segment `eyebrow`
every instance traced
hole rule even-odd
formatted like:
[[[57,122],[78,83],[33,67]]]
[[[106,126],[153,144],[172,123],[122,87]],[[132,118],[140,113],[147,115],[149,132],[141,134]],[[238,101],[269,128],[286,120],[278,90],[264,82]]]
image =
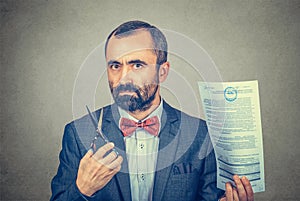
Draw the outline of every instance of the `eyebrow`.
[[[107,65],[109,66],[113,64],[117,64],[120,65],[121,63],[115,60],[111,60],[109,61],[108,61]]]
[[[141,60],[137,59],[135,60],[131,60],[126,63],[130,64],[134,64],[139,63],[140,64],[147,65],[147,63]]]
[[[135,59],[137,60],[131,60],[126,63],[129,64],[135,64],[139,63],[140,64],[147,65],[147,63],[146,62],[139,59]],[[116,64],[121,65],[121,63],[115,60],[111,60],[109,61],[108,61],[107,65],[109,66],[113,64]]]

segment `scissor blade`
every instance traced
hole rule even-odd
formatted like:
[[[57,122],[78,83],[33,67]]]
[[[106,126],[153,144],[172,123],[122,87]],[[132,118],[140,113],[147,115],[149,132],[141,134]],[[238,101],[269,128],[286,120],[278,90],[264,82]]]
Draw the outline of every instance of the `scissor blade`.
[[[87,105],[86,106],[87,110],[91,119],[93,124],[94,124],[96,131],[98,128],[97,121],[96,120],[90,111]]]

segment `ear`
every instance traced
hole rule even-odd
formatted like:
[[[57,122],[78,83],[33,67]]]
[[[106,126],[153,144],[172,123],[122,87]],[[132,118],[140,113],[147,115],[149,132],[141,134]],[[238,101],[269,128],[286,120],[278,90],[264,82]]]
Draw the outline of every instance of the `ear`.
[[[161,64],[158,72],[159,79],[159,83],[161,83],[165,81],[168,75],[170,66],[169,62],[164,62],[166,63]]]

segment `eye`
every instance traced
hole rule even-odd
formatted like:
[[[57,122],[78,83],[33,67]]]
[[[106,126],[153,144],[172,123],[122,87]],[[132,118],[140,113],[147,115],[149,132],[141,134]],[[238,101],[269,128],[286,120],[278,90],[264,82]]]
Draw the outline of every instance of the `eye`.
[[[112,70],[116,70],[120,69],[120,65],[118,64],[112,64],[108,67],[111,68]]]
[[[140,63],[136,63],[132,66],[136,69],[139,69],[143,67],[144,65]]]

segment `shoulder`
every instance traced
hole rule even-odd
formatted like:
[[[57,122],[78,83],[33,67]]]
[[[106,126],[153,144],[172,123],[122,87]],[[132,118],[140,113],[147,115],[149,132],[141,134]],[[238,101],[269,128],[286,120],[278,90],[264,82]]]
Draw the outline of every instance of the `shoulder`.
[[[207,127],[206,122],[205,120],[192,116],[180,110],[173,107],[166,102],[164,101],[163,107],[167,114],[168,118],[174,119],[178,119],[183,123],[185,123],[197,125],[200,127]]]
[[[164,110],[166,114],[167,121],[174,125],[175,125],[176,129],[181,133],[180,137],[184,138],[182,140],[193,144],[200,145],[200,146],[207,141],[209,142],[210,138],[207,127],[206,122],[202,119],[195,117],[194,117],[171,106],[168,103],[164,102]]]
[[[66,124],[64,132],[63,140],[67,142],[73,141],[77,143],[79,147],[87,149],[89,147],[92,140],[96,135],[96,129],[92,121],[90,116],[87,114],[83,116],[72,121],[67,124]],[[101,109],[102,110],[106,113],[110,111],[110,106],[105,106],[107,107],[100,108],[92,112],[92,114],[98,122],[100,114]]]
[[[67,126],[69,126],[73,127],[77,131],[89,129],[91,126],[94,131],[95,128],[92,122],[91,118],[88,113],[83,116],[76,119],[67,124]],[[98,122],[101,110],[103,110],[105,116],[108,114],[106,113],[111,113],[111,109],[112,105],[108,105],[102,108],[97,109],[91,112],[92,115]]]

